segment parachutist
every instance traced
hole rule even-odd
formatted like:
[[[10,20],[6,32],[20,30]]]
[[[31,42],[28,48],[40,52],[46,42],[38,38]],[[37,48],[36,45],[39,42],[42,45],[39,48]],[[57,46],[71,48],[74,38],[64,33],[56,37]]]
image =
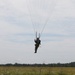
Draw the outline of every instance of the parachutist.
[[[37,36],[37,31],[36,33],[36,39],[34,40],[35,44],[35,53],[37,53],[37,50],[40,44],[41,44],[40,35],[40,33],[38,38]]]
[[[37,50],[40,44],[41,44],[41,40],[38,38],[37,37],[35,41],[34,39],[35,43],[35,53],[37,53]]]

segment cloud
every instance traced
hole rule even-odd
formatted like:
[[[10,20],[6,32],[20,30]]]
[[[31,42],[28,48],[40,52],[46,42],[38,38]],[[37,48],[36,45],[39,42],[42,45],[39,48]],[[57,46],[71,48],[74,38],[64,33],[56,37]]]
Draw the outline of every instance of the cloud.
[[[72,4],[74,4],[70,0],[68,1],[68,0],[65,1],[65,0],[63,1],[56,0],[56,6],[54,1],[50,1],[48,2],[48,0],[46,2],[45,1],[43,1],[44,3],[43,4],[39,4],[39,7],[38,7],[38,5],[37,5],[38,3],[37,3],[38,1],[36,2],[33,0],[33,2],[28,2],[33,4],[30,5],[31,6],[31,10],[33,8],[35,9],[33,10],[35,15],[36,14],[34,19],[33,16],[32,17],[33,19],[32,19],[34,23],[36,26],[35,27],[39,31],[40,30],[41,31],[43,27],[43,25],[45,22],[48,16],[46,15],[47,12],[45,12],[45,10],[47,11],[50,12],[50,10],[48,11],[49,8],[52,9],[53,8],[54,10],[53,10],[54,12],[52,13],[53,16],[51,18],[49,18],[49,20],[47,24],[48,24],[45,30],[46,32],[44,32],[45,33],[47,32],[47,33],[50,33],[50,32],[54,34],[56,33],[56,34],[59,33],[59,34],[74,34],[74,24],[75,24],[75,22],[74,21],[75,19],[74,19],[74,14],[73,13],[75,13],[75,11],[74,8]],[[29,16],[30,13],[29,12],[27,7],[27,3],[26,3],[27,1],[22,0],[21,1],[20,0],[18,1],[18,0],[15,1],[13,0],[13,1],[12,0],[10,1],[10,0],[8,0],[6,1],[4,0],[0,2],[1,5],[0,5],[0,9],[1,9],[0,15],[1,17],[0,17],[1,18],[1,22],[0,23],[1,23],[0,29],[1,28],[1,30],[3,33],[0,34],[6,33],[6,32],[11,34],[14,33],[15,34],[15,33],[22,33],[23,32],[24,33],[24,32],[30,32],[30,29],[29,28],[31,28],[31,27],[33,28],[32,25],[30,25],[31,24],[30,18],[29,18],[30,16]],[[49,5],[47,7],[45,5],[46,5],[51,2],[52,3],[51,5],[52,7],[50,8],[50,6]],[[36,16],[37,14],[40,15],[40,17]],[[31,15],[34,15],[32,14],[33,12],[31,11]],[[42,16],[46,15],[46,18]],[[45,7],[48,8],[47,10],[45,9]],[[36,7],[33,6],[36,4]],[[54,9],[54,6],[55,6],[55,9]],[[32,7],[31,5],[33,5]],[[37,6],[37,9],[36,9]],[[41,7],[41,8],[38,8]],[[42,2],[40,1],[42,3]],[[43,4],[45,4],[43,5]],[[41,9],[43,9],[41,10]],[[35,10],[37,10],[35,11]],[[43,13],[41,14],[41,13]],[[64,17],[62,18],[62,17]],[[39,19],[39,18],[41,18]],[[65,19],[65,18],[67,18]],[[41,19],[43,19],[41,20]],[[37,24],[37,23],[39,23]],[[71,26],[70,25],[71,24]],[[54,2],[54,3],[53,3]],[[52,5],[53,4],[53,5]],[[44,6],[44,7],[43,7]],[[37,11],[38,11],[38,12]],[[37,13],[36,13],[37,12]],[[50,16],[50,15],[49,15]],[[36,17],[37,17],[37,18]],[[43,18],[42,17],[43,17]],[[39,25],[38,25],[39,24]],[[38,27],[39,26],[39,27]],[[32,30],[31,30],[32,31]]]
[[[44,61],[46,61],[46,63],[51,62],[57,62],[59,61],[64,62],[62,61],[67,62],[73,60],[74,60],[75,54],[74,55],[75,43],[75,1],[73,0],[38,0],[34,1],[36,0],[0,0],[0,46],[1,44],[0,51],[0,56],[1,62],[18,62],[22,62],[35,63],[39,62],[42,63]],[[33,23],[36,31],[37,29],[38,33],[42,30],[45,23],[47,19],[48,19],[47,23],[43,32],[42,37],[41,35],[42,45],[40,49],[39,47],[38,54],[36,55],[33,54],[34,50],[34,43],[35,36],[34,32]],[[69,56],[73,56],[70,58],[69,60]],[[68,56],[68,60],[65,59],[67,59]],[[31,58],[32,60],[32,61],[30,60]],[[39,7],[38,5],[39,3]],[[29,9],[28,7],[29,5]],[[30,9],[30,13],[29,11]],[[66,56],[67,54],[67,57]]]

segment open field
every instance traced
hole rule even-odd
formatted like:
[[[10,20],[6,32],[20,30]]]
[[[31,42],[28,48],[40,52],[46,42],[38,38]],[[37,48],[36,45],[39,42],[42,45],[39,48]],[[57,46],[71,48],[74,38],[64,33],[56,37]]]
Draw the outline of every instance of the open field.
[[[12,66],[9,67],[4,66],[6,67],[3,66],[3,68],[1,65],[0,70],[0,75],[75,75],[75,68],[71,67],[10,67]]]

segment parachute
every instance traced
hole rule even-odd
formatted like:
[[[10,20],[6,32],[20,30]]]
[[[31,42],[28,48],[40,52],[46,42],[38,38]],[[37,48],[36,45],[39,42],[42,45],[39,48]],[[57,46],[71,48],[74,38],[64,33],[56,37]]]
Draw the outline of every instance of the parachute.
[[[25,0],[27,1],[27,5],[29,13],[29,15],[31,19],[33,29],[35,34],[36,34],[36,32],[40,34],[40,36],[41,36],[49,20],[54,9],[56,5],[56,0]]]

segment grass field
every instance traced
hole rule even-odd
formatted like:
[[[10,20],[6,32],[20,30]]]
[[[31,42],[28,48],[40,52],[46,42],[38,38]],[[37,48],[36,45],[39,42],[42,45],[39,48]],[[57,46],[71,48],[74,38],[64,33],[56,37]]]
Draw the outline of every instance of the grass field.
[[[75,68],[71,67],[2,67],[1,65],[0,70],[0,75],[75,75]]]

